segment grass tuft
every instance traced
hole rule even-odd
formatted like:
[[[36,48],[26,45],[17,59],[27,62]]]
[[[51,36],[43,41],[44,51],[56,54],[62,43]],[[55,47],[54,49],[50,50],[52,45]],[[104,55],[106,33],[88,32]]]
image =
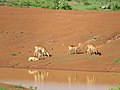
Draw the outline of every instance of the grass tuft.
[[[20,85],[13,85],[14,88],[19,88],[24,89],[24,87]]]
[[[113,60],[114,64],[120,64],[120,58],[114,58]]]

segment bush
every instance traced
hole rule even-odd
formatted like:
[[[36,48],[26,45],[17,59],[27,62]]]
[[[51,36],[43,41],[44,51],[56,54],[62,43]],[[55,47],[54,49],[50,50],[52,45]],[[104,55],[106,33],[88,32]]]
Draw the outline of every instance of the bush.
[[[102,6],[105,7],[101,9],[105,9],[116,10],[120,10],[120,3],[116,2],[108,1],[110,2],[108,2],[104,5]]]
[[[45,8],[54,9],[58,9],[71,10],[72,9],[70,5],[69,6],[68,1],[64,0],[52,0],[46,1],[48,0],[9,0],[8,3],[8,5],[13,6],[27,7],[36,7]]]
[[[92,4],[86,1],[82,3],[85,5],[90,5]]]
[[[0,0],[0,3],[3,3],[7,1],[8,0]]]
[[[8,0],[0,0],[0,6],[3,5],[5,5],[7,1]]]
[[[120,10],[120,4],[116,3],[112,3],[111,5],[110,3],[110,9],[115,10]]]
[[[99,9],[104,10],[120,10],[120,4],[119,0],[113,0],[115,1],[111,0],[0,0],[1,3],[7,4],[11,6],[25,7],[29,7],[27,8],[32,7],[46,8],[51,9],[56,9],[60,10],[58,9],[70,10],[74,9],[75,10],[101,10]]]

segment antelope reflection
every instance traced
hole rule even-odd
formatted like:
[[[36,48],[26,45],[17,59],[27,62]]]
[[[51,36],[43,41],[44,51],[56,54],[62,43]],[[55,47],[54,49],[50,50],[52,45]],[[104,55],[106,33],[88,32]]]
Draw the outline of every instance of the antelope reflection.
[[[69,84],[76,83],[83,83],[84,82],[88,84],[88,85],[93,84],[97,83],[96,82],[96,77],[93,75],[87,75],[84,77],[82,76],[81,78],[81,75],[79,75],[75,74],[77,75],[72,76],[74,75],[68,75],[68,79],[67,79]]]
[[[46,82],[52,82],[50,81],[54,82],[55,80],[55,82],[66,83],[70,84],[77,83],[75,84],[81,83],[85,83],[89,85],[91,84],[95,84],[97,80],[95,76],[91,74],[81,73],[73,73],[69,72],[71,73],[66,72],[62,73],[64,72],[56,71],[51,71],[53,72],[49,71],[49,72],[45,70],[37,71],[39,70],[28,70],[28,72],[29,74],[34,76],[34,79],[35,83],[41,82],[39,83]]]
[[[44,82],[45,78],[48,77],[49,73],[50,72],[44,71],[32,70],[28,70],[28,73],[34,76],[34,80],[36,83],[39,82]]]
[[[97,79],[93,76],[89,76],[88,74],[87,79],[87,84],[95,84],[96,80]]]
[[[72,76],[68,75],[68,83],[70,84],[75,83],[79,83],[80,82],[78,76],[76,75]]]

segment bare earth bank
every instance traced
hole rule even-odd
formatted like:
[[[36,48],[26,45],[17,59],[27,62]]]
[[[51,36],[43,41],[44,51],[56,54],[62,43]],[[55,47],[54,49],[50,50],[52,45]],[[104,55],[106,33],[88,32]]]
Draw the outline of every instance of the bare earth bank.
[[[0,55],[0,67],[24,68],[35,68],[54,69],[73,70],[94,71],[107,71],[120,72],[120,65],[118,64],[114,64],[114,60],[118,59],[119,61],[120,55],[120,13],[118,10],[117,12],[111,11],[69,11],[59,10],[61,11],[33,8],[20,8],[5,6],[0,6],[0,48],[1,46]],[[101,56],[89,55],[85,53],[81,54],[68,55],[67,52],[69,43],[70,44],[79,44],[77,43],[82,43],[81,49],[82,53],[86,51],[86,45],[89,43],[94,44],[102,54]],[[33,55],[35,45],[40,45],[45,46],[52,56],[47,58],[46,59],[34,62],[35,61],[28,62],[28,57]]]

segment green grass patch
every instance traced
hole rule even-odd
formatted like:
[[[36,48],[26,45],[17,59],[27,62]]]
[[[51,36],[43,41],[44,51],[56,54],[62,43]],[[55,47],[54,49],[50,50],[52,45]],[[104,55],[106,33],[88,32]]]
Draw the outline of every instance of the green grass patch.
[[[13,85],[14,88],[19,88],[23,89],[26,88],[20,85]]]
[[[37,90],[37,87],[33,87],[31,86],[28,88],[24,87],[21,85],[17,85],[11,84],[11,87],[10,88],[4,87],[5,83],[0,82],[0,90],[14,90],[12,89],[21,90],[26,89],[33,90]]]
[[[114,58],[113,60],[114,64],[120,64],[120,58],[116,57],[118,58]]]
[[[11,90],[3,87],[0,87],[0,90]]]

